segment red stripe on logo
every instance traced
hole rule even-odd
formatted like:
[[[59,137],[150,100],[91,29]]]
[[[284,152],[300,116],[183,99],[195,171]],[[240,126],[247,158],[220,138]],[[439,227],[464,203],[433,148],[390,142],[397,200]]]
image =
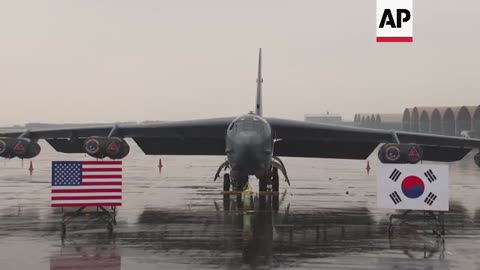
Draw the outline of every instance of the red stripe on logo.
[[[122,161],[82,161],[83,165],[121,165],[122,163]]]
[[[377,37],[376,40],[376,42],[413,42],[413,37]]]
[[[84,182],[83,184],[82,182],[82,186],[93,186],[98,185],[102,186],[113,185],[120,185],[121,187],[122,183],[120,182],[87,182],[89,183]]]
[[[119,203],[64,203],[60,204],[51,204],[51,207],[79,207],[86,206],[84,207],[91,206],[120,206],[123,204]]]
[[[98,200],[117,199],[122,199],[122,197],[120,196],[57,196],[53,197],[52,195],[51,200]]]
[[[85,172],[121,172],[122,170],[122,168],[83,168],[82,171]]]
[[[122,175],[82,175],[82,178],[85,179],[121,179],[122,177]]]
[[[122,189],[52,189],[52,193],[92,193],[117,192],[122,192]]]

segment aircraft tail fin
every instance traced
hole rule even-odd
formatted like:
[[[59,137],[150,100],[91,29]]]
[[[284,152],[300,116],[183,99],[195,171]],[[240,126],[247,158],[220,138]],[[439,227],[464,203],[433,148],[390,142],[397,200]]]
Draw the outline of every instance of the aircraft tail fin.
[[[255,111],[257,115],[262,116],[263,111],[262,96],[262,85],[263,81],[262,74],[262,50],[260,47],[259,52],[258,72],[257,81],[256,79],[257,84],[256,103]]]

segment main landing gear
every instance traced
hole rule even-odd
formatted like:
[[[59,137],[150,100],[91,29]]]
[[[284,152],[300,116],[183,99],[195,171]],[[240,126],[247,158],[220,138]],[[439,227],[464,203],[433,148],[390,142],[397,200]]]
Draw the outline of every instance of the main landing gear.
[[[270,171],[267,171],[263,177],[259,179],[259,192],[279,192],[279,171],[282,173],[288,185],[290,185],[290,181],[287,174],[284,164],[278,157],[273,157]],[[232,179],[229,173],[225,173],[223,176],[223,191],[227,192],[231,191],[231,186],[233,191],[243,191],[248,181],[248,176],[237,177],[237,179]],[[215,175],[214,180],[215,182],[220,176],[220,172],[228,170],[230,165],[228,159],[219,166],[219,167]]]
[[[229,205],[230,201],[230,194],[235,193],[237,198],[236,200],[238,209],[242,209],[242,193],[244,190],[248,182],[248,176],[237,178],[239,179],[231,179],[230,175],[229,173],[225,173],[223,179],[224,203],[224,207],[225,207],[229,208],[225,205]],[[232,191],[231,193],[230,187],[232,187]]]
[[[288,185],[290,185],[290,183],[284,164],[278,157],[273,157],[271,169],[265,173],[265,175],[259,179],[259,192],[258,197],[261,209],[264,208],[267,203],[272,205],[272,209],[278,210],[279,174],[280,171],[283,175]],[[229,200],[231,193],[237,195],[237,203],[240,209],[241,207],[242,194],[248,182],[248,176],[237,177],[233,180],[227,171],[223,176],[223,183],[224,201]],[[222,171],[226,171],[230,166],[229,161],[227,160],[219,166],[214,178],[214,181],[219,178]]]
[[[243,191],[248,181],[248,176],[242,177],[236,180],[232,179],[231,178],[229,173],[225,173],[223,179],[223,190],[224,192],[228,192],[230,191],[230,187],[232,187],[232,191]]]
[[[263,179],[260,179],[259,187],[259,191],[262,192],[279,192],[279,171],[282,172],[286,182],[290,187],[290,181],[287,174],[284,164],[278,157],[273,157],[271,171],[267,173]]]
[[[267,174],[265,178],[259,180],[259,203],[260,209],[267,209],[267,207],[271,205],[271,209],[278,212],[279,206],[279,180],[278,169],[272,166],[271,173]]]
[[[230,189],[230,184],[231,186],[230,179],[230,174],[226,173],[224,175],[223,189],[224,193],[225,191],[229,191]]]
[[[279,180],[278,169],[276,168],[272,168],[272,173],[271,171],[270,176],[271,177],[267,176],[263,179],[260,179],[259,186],[259,190],[261,193],[264,192],[278,192],[279,190]]]

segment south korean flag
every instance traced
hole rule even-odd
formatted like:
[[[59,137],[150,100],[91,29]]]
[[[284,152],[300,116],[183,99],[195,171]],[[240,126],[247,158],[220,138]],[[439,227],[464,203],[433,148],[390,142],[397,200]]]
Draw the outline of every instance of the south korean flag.
[[[449,185],[448,175],[448,165],[398,164],[380,164],[377,176],[377,206],[380,208],[418,210],[448,211],[449,207],[448,189]]]

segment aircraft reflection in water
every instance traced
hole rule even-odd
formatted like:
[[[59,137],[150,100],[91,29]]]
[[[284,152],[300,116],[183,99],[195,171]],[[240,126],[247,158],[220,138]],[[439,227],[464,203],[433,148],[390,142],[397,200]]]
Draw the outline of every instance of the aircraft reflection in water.
[[[405,227],[397,228],[392,236],[388,238],[386,217],[377,223],[375,214],[365,207],[337,209],[294,210],[284,201],[279,211],[273,211],[268,203],[265,209],[256,208],[254,212],[237,209],[237,202],[232,198],[228,209],[223,209],[221,202],[212,207],[193,210],[161,209],[147,209],[141,212],[136,223],[121,228],[108,237],[102,225],[93,224],[68,235],[63,244],[58,236],[58,211],[51,211],[44,217],[36,211],[15,208],[4,209],[0,218],[1,237],[11,237],[17,235],[42,236],[42,241],[33,241],[31,246],[20,245],[14,252],[53,252],[48,256],[51,267],[72,263],[70,269],[87,269],[73,267],[78,260],[82,260],[93,269],[95,264],[109,263],[114,267],[127,261],[138,269],[155,269],[170,262],[195,265],[199,268],[210,266],[238,269],[245,265],[254,268],[284,266],[294,266],[300,268],[310,260],[316,260],[320,263],[331,262],[330,258],[341,257],[347,255],[357,259],[359,264],[368,264],[373,256],[377,263],[369,269],[404,269],[411,266],[411,269],[424,269],[425,264],[435,263],[434,269],[446,269],[447,262],[465,269],[460,256],[443,252],[451,242],[465,246],[480,229],[480,210],[476,210],[476,215],[472,219],[463,205],[453,203],[450,207],[451,211],[446,214],[447,237],[445,245],[431,234],[428,228],[412,229]],[[336,263],[337,268],[350,268],[346,264],[352,260],[339,259]],[[52,239],[51,249],[40,245],[46,239]],[[430,258],[430,260],[409,260],[405,255],[411,258]],[[417,219],[421,224],[422,216]]]
[[[210,265],[227,265],[231,268],[238,268],[242,263],[254,268],[265,266],[286,266],[297,263],[299,258],[320,258],[341,256],[351,253],[369,253],[384,250],[397,250],[412,257],[443,258],[444,245],[440,238],[438,241],[428,233],[424,235],[415,231],[408,231],[407,239],[398,233],[407,235],[407,233],[400,230],[392,235],[387,245],[371,243],[378,241],[382,243],[388,235],[386,221],[377,224],[368,209],[364,207],[339,210],[325,209],[291,213],[289,204],[281,211],[274,211],[268,203],[264,209],[256,208],[254,212],[236,208],[239,204],[234,200],[224,204],[223,212],[219,205],[215,204],[217,211],[173,212],[166,210],[145,210],[139,217],[138,224],[159,226],[159,232],[148,231],[133,237],[121,237],[133,241],[132,246],[142,242],[146,248],[158,249],[167,253],[180,251],[182,258],[190,258],[192,262]],[[203,252],[208,252],[208,256],[202,256]],[[408,261],[403,263],[409,265]]]

